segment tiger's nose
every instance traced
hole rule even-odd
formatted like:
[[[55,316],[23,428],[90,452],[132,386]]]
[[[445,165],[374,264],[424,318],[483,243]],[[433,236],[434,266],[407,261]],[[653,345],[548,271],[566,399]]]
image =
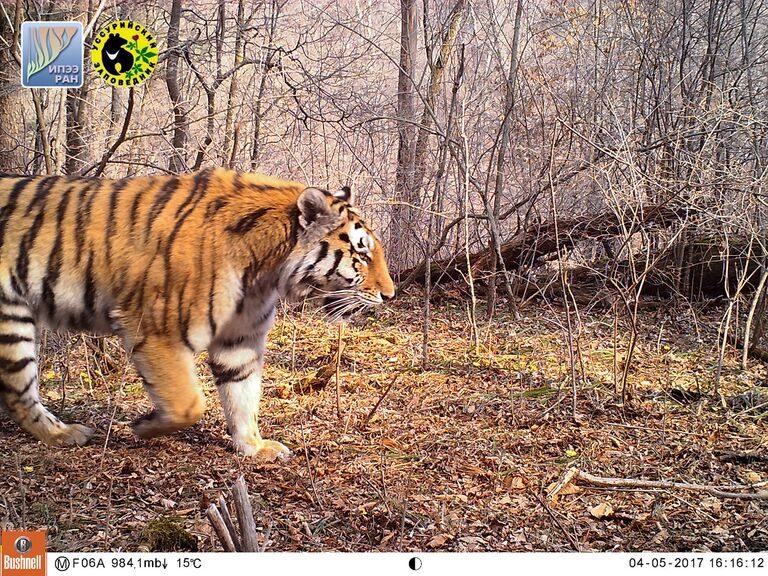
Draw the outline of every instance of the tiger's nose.
[[[382,292],[381,295],[382,299],[385,301],[391,300],[395,295],[395,290],[393,289],[391,293],[387,294]]]

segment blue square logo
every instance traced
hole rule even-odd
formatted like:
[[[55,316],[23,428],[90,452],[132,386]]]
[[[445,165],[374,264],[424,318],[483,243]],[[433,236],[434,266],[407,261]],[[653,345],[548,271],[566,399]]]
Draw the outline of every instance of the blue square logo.
[[[25,21],[21,27],[21,85],[28,88],[80,88],[83,83],[83,28],[81,22],[71,21]]]

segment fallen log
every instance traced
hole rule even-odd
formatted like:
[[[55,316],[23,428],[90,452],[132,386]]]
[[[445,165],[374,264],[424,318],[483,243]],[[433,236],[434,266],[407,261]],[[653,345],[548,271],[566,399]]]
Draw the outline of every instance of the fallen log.
[[[626,210],[622,216],[612,212],[591,214],[532,225],[501,245],[500,250],[507,270],[511,271],[547,257],[556,256],[558,248],[570,248],[578,241],[586,239],[600,240],[617,236],[627,229],[632,233],[646,226],[668,227],[683,218],[690,208],[667,203]],[[432,284],[460,280],[467,277],[467,260],[463,253],[431,263],[430,276]],[[492,247],[488,247],[469,256],[473,274],[477,277],[490,270],[493,253]],[[413,282],[423,284],[427,262],[423,262],[417,266],[400,272],[399,278],[405,279],[404,285]]]

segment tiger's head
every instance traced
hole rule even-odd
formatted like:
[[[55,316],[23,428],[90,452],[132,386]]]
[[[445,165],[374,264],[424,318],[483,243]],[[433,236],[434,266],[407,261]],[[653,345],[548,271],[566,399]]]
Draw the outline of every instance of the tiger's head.
[[[352,197],[350,188],[345,186],[335,193],[311,187],[304,190],[297,199],[298,219],[298,239],[291,258],[292,280],[288,296],[298,297],[312,293],[322,298],[323,308],[332,320],[345,319],[363,308],[380,304],[394,296],[395,287],[389,272],[380,241],[362,219],[359,213],[351,204]]]

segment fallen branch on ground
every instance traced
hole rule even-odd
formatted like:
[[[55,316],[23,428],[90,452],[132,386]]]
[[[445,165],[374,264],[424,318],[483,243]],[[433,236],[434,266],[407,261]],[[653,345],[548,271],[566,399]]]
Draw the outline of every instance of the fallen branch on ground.
[[[632,208],[619,215],[610,210],[599,214],[588,214],[572,218],[565,218],[554,221],[533,224],[501,245],[500,250],[507,270],[515,270],[538,259],[556,256],[558,249],[569,248],[579,241],[589,238],[599,240],[638,230],[647,226],[666,227],[682,220],[693,208],[669,202],[660,204]],[[432,284],[461,279],[467,274],[467,261],[458,254],[449,258],[431,263],[430,275]],[[494,252],[490,247],[469,256],[473,272],[478,273],[490,270]],[[399,278],[408,278],[417,283],[423,283],[426,263],[422,262],[418,266],[400,272]]]
[[[587,484],[592,486],[623,489],[646,489],[681,490],[705,492],[721,498],[730,498],[752,500],[768,500],[768,492],[756,493],[738,493],[731,490],[745,490],[758,488],[766,486],[768,482],[761,482],[756,484],[744,485],[714,486],[680,482],[603,477],[595,476],[572,467],[567,472],[547,496],[550,501],[570,484]]]

